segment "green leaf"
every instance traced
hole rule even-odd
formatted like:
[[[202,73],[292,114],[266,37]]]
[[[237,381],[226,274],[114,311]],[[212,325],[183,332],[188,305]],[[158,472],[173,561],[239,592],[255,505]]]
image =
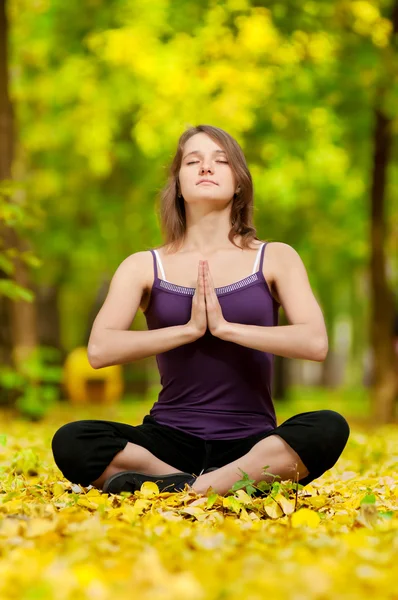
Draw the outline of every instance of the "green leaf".
[[[29,266],[34,268],[38,268],[42,266],[43,262],[41,259],[36,256],[30,251],[26,252],[20,253],[20,257],[23,262]]]
[[[380,510],[377,514],[381,517],[387,519],[391,519],[394,515],[394,511],[390,511],[380,512]]]
[[[250,496],[255,490],[255,489],[252,484],[255,484],[255,480],[249,478],[248,474],[243,471],[244,470],[239,469],[243,475],[242,479],[234,483],[232,487],[227,491],[232,492],[233,492],[247,487],[246,491]],[[248,491],[251,490],[250,492]]]
[[[360,505],[365,504],[375,504],[376,500],[376,496],[373,494],[368,494],[364,496],[360,502]]]
[[[272,485],[271,483],[264,480],[259,482],[258,483],[256,487],[261,491],[264,492],[269,492],[271,488],[272,490]]]
[[[251,485],[247,485],[246,487],[246,491],[249,496],[250,496],[254,493],[256,492],[256,488]]]
[[[8,279],[2,279],[0,282],[0,296],[2,295],[7,297],[15,301],[21,300],[29,302],[33,302],[35,298],[35,295],[32,291],[17,284],[13,281]]]
[[[0,369],[0,385],[7,389],[17,389],[23,387],[24,383],[25,383],[25,379],[22,374],[10,367],[5,366]]]
[[[218,496],[218,494],[216,493],[212,493],[208,498],[206,505],[206,508],[211,508],[217,500]]]
[[[14,273],[15,269],[14,263],[6,256],[4,254],[0,253],[0,269],[6,273],[7,275],[11,275]]]

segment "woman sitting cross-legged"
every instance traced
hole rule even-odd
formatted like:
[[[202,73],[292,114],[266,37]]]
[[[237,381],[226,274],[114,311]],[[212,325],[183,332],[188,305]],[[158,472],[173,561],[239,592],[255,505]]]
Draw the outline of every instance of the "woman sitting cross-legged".
[[[327,355],[328,341],[322,312],[312,292],[304,265],[298,253],[286,243],[259,241],[252,223],[253,203],[252,179],[240,146],[228,133],[217,127],[202,125],[188,129],[182,134],[161,199],[161,224],[165,235],[164,246],[134,253],[122,262],[114,274],[107,297],[93,324],[88,347],[89,360],[94,369],[130,362],[156,355],[162,386],[158,399],[139,425],[100,420],[80,420],[64,424],[53,436],[52,447],[55,462],[68,480],[86,486],[91,485],[110,493],[138,490],[144,481],[156,481],[160,490],[177,491],[187,487],[205,494],[210,486],[220,494],[226,494],[245,471],[254,481],[293,480],[305,485],[319,477],[336,463],[348,440],[350,429],[344,416],[332,410],[309,411],[295,415],[278,426],[271,394],[271,381],[274,355],[322,362]],[[139,307],[144,312],[149,330],[129,331],[130,327]],[[290,325],[278,326],[278,309],[282,305]]]

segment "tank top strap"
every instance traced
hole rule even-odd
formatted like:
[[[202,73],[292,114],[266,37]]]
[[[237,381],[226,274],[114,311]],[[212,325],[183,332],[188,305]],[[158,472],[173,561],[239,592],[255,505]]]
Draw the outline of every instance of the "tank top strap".
[[[150,251],[153,257],[154,273],[154,279],[156,280],[158,277],[157,263],[155,251],[152,249],[150,249]]]
[[[157,278],[158,277],[157,262],[159,263],[159,270],[160,268],[162,278],[166,281],[165,273],[163,267],[158,251],[155,249],[151,250],[151,251],[154,257],[154,264],[155,278]]]
[[[150,248],[149,251],[152,255],[153,261],[153,270],[155,277],[155,281],[158,277],[158,267],[156,263],[156,256],[155,251]]]
[[[260,260],[259,271],[263,272],[263,265],[265,249],[268,243],[269,242],[264,242],[262,247],[261,250],[261,256]]]
[[[263,243],[260,247],[256,255],[256,257],[254,265],[252,274],[256,273],[257,270],[262,270],[262,264],[263,260],[264,248],[266,243]],[[258,269],[257,268],[258,263],[260,258],[261,255],[260,265]]]

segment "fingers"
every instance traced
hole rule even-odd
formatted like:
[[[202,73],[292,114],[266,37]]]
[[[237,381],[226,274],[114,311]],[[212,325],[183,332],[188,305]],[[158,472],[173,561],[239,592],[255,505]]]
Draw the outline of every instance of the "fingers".
[[[206,294],[210,294],[211,292],[211,282],[209,277],[209,273],[208,264],[204,263],[204,267],[203,265],[204,270],[203,275],[204,279],[205,291]]]
[[[201,261],[201,283],[202,281],[201,290],[201,299],[203,300],[203,304],[205,301],[205,275],[204,271],[205,269],[205,265],[203,261]]]
[[[198,281],[197,279],[198,284],[195,293],[199,296],[199,300],[204,299],[204,265],[203,261],[199,261],[198,270]]]

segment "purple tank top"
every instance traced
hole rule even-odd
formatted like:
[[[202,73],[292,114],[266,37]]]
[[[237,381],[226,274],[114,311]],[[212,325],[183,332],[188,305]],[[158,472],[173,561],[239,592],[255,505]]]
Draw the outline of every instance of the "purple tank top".
[[[162,388],[150,414],[157,422],[207,440],[227,440],[245,437],[274,429],[277,424],[271,393],[273,354],[260,351],[217,338],[207,330],[204,336],[195,341],[156,355]],[[266,242],[258,250],[252,274],[245,278],[229,285],[215,289],[225,318],[229,322],[262,326],[278,326],[278,310],[280,305],[273,298],[263,274],[264,251]],[[192,300],[195,289],[173,284],[166,280],[158,250],[150,250],[154,260],[154,281],[148,306],[144,312],[149,330],[185,324],[190,320]],[[158,278],[157,258],[163,278]]]

